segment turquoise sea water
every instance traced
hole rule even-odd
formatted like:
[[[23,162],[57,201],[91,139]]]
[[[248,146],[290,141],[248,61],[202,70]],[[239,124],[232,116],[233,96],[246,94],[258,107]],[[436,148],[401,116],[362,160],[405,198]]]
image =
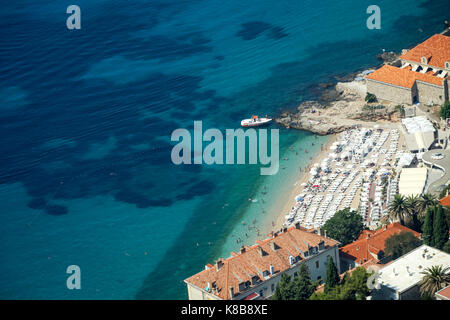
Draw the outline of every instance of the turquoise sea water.
[[[248,245],[258,237],[253,231],[245,238],[245,227],[240,223],[255,221],[262,231],[270,226],[270,219],[279,206],[280,195],[287,192],[299,176],[298,166],[303,166],[328,138],[292,130],[280,129],[280,156],[285,167],[274,177],[259,176],[259,166],[174,166],[170,160],[170,133],[177,128],[192,128],[193,120],[203,120],[203,127],[237,128],[240,120],[253,114],[274,114],[315,96],[318,82],[334,81],[334,76],[376,65],[376,56],[382,49],[397,50],[410,46],[441,30],[449,8],[449,1],[378,1],[381,11],[381,30],[367,30],[366,25],[368,1],[219,1],[215,0],[177,1],[98,1],[78,0],[82,15],[82,30],[68,31],[65,26],[67,4],[57,1],[38,3],[18,1],[3,4],[0,16],[0,137],[0,299],[183,299],[187,297],[183,279],[203,269],[204,265],[239,248],[235,237],[242,237]],[[72,264],[80,265],[82,275],[82,290],[67,290],[65,269]],[[308,148],[309,154],[292,152],[297,148]]]

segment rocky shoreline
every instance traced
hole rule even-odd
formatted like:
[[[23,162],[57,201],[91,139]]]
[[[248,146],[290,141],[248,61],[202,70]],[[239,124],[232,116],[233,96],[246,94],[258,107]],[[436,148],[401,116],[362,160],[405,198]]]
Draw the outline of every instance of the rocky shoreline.
[[[280,116],[275,118],[275,122],[288,128],[292,128],[296,129],[309,131],[319,135],[326,135],[338,133],[349,129],[357,125],[370,124],[375,122],[384,120],[389,121],[396,120],[395,113],[395,105],[387,102],[383,103],[379,102],[371,104],[365,103],[366,89],[364,76],[376,68],[376,67],[360,72],[354,72],[342,77],[336,77],[337,83],[327,83],[319,84],[320,95],[317,100],[306,101],[301,103],[295,110],[290,110],[282,112]],[[385,64],[389,64],[394,65],[399,63],[398,57],[399,55],[393,52],[385,52],[376,57]]]

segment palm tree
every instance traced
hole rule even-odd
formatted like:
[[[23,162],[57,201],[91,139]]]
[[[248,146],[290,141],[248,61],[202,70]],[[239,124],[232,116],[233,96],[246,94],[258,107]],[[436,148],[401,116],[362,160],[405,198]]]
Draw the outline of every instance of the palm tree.
[[[444,288],[450,284],[450,267],[445,267],[445,268],[441,265],[437,266],[433,266],[429,268],[425,269],[426,270],[420,273],[424,275],[422,279],[419,284],[421,294],[427,296],[432,297],[438,291]]]
[[[409,205],[407,201],[403,195],[397,194],[394,198],[388,209],[389,211],[389,216],[391,220],[395,221],[399,221],[403,225],[405,224],[405,220],[409,217],[409,211],[410,213]]]
[[[421,222],[419,218],[420,213],[419,212],[419,203],[420,199],[418,196],[414,195],[410,195],[405,199],[408,212],[407,213],[407,218],[405,218],[405,222],[409,223],[411,228],[417,231],[422,231],[420,230],[421,224]]]
[[[426,211],[429,206],[432,206],[438,203],[437,197],[429,193],[424,193],[418,200],[417,207],[419,215],[420,218],[424,218]]]

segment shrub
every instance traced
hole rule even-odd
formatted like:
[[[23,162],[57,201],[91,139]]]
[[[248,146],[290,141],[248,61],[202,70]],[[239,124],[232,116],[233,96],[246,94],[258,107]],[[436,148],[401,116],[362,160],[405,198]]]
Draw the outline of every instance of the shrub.
[[[366,102],[370,103],[377,102],[377,99],[375,95],[370,93],[367,93],[365,99]]]
[[[450,118],[450,101],[446,101],[442,106],[440,110],[440,116],[443,120],[444,119]]]

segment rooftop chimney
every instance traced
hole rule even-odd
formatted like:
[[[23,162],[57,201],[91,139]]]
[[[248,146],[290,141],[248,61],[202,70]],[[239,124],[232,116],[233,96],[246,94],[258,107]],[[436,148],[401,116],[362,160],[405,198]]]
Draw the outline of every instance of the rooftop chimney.
[[[273,241],[270,241],[269,246],[270,244],[270,248],[274,251],[276,251],[278,248],[277,244]]]
[[[218,259],[216,263],[216,267],[217,271],[219,271],[223,265],[223,263],[222,259]]]
[[[324,233],[325,238],[327,238],[327,230],[325,228]]]
[[[270,269],[269,267],[270,273],[272,276],[274,273],[274,268],[272,264],[270,264]]]
[[[264,252],[260,246],[258,246],[257,249],[258,252],[261,257],[265,256],[264,255]]]
[[[318,233],[316,234],[321,235],[321,229],[320,226],[317,230]]]

